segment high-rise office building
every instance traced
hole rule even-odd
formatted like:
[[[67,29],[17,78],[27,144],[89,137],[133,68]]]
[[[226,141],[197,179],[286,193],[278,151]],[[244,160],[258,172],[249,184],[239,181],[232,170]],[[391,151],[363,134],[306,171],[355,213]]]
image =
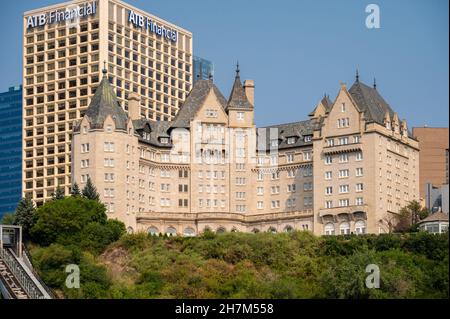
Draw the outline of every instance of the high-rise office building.
[[[22,173],[22,116],[22,86],[8,88],[8,92],[0,93],[0,219],[4,213],[10,213],[14,211],[21,197]]]
[[[124,110],[128,112],[128,97],[131,92],[139,95],[140,112],[143,117],[154,120],[170,121],[177,113],[181,104],[190,90],[193,82],[192,69],[192,34],[188,31],[118,0],[86,0],[63,3],[26,12],[23,18],[23,166],[23,193],[31,195],[38,206],[51,197],[57,186],[64,188],[66,195],[70,190],[71,137],[73,122],[82,118],[101,79],[101,73],[105,60],[110,80],[116,89],[118,101]]]
[[[212,62],[202,58],[195,56],[193,58],[193,79],[194,83],[199,80],[205,80],[209,79],[210,76],[214,76],[214,65]]]
[[[415,127],[413,130],[413,135],[419,141],[420,149],[420,158],[419,163],[420,177],[420,195],[423,199],[427,197],[427,193],[428,183],[435,187],[439,187],[448,183],[448,160],[449,138],[449,128],[421,127]]]

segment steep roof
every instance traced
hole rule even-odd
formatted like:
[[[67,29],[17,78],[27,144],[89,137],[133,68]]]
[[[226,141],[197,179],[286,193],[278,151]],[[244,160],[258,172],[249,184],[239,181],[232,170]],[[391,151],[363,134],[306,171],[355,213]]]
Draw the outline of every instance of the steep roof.
[[[229,108],[236,109],[253,109],[252,105],[248,100],[244,89],[240,79],[240,75],[239,66],[236,71],[236,75],[235,79],[230,95],[227,106],[227,111]]]
[[[220,91],[212,81],[213,80],[200,80],[195,83],[193,87],[172,123],[170,128],[190,128],[190,122],[203,104],[210,91],[213,90],[219,102],[224,110],[227,103],[224,97]]]
[[[387,111],[392,119],[394,116],[394,112],[390,106],[383,98],[376,89],[368,86],[358,80],[357,80],[350,89],[349,92],[357,105],[364,114],[367,120],[376,122],[384,126],[384,119]]]
[[[279,142],[278,149],[284,149],[309,145],[312,145],[312,142],[305,142],[304,137],[309,135],[313,135],[314,127],[314,121],[310,120],[306,120],[304,121],[275,125],[259,128],[258,129],[258,133],[261,133],[261,129],[265,129],[265,141],[261,140],[258,136],[257,142],[258,141],[257,150],[263,150],[265,145],[265,150],[270,150],[271,146],[271,141],[273,138],[270,133],[270,129],[276,129],[278,134],[278,138]],[[287,139],[290,137],[295,137],[295,144],[287,144]],[[261,142],[265,142],[265,144],[260,144]]]
[[[167,121],[156,121],[144,119],[140,119],[138,120],[134,120],[133,123],[135,130],[139,135],[139,139],[140,141],[154,146],[168,148],[172,147],[171,143],[165,144],[161,143],[160,138],[170,138],[168,131],[171,123]],[[144,130],[149,134],[149,139],[145,139],[143,135]],[[145,129],[148,125],[149,130]]]
[[[87,109],[85,115],[89,117],[91,127],[95,129],[103,129],[105,119],[110,115],[113,120],[117,129],[126,130],[127,124],[127,115],[118,102],[116,94],[110,84],[105,70],[103,70],[103,78],[96,90],[95,94],[92,99],[90,104]]]
[[[318,107],[319,107],[321,103],[325,109],[326,114],[327,113],[331,110],[333,104],[334,103],[330,100],[329,95],[324,95],[324,96],[317,106],[314,109],[309,115],[310,116],[314,116],[315,112],[316,112]]]

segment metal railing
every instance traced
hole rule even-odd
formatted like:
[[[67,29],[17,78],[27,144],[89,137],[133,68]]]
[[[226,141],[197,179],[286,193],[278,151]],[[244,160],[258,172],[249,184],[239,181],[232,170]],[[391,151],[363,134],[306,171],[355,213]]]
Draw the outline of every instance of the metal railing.
[[[48,299],[50,296],[45,292],[43,292],[24,269],[20,262],[17,260],[13,253],[3,248],[0,248],[0,257],[9,269],[10,271],[26,293],[30,299]]]

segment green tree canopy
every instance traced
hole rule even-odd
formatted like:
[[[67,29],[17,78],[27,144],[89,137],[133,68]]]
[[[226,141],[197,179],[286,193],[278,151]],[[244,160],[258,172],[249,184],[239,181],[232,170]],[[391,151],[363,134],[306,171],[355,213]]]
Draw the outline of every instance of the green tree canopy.
[[[74,245],[93,252],[98,252],[112,242],[118,239],[125,231],[125,227],[123,223],[117,221],[107,220],[107,216],[105,212],[105,206],[97,201],[81,197],[67,197],[61,200],[48,202],[37,210],[37,221],[31,232],[33,240],[37,243],[43,246],[47,246],[53,243],[57,243],[63,245]]]
[[[421,206],[419,202],[415,200],[409,202],[407,206],[403,207],[400,211],[397,220],[397,224],[395,228],[396,232],[403,232],[416,231],[418,222],[425,218],[429,215],[429,210]]]
[[[78,184],[75,182],[72,187],[71,191],[71,195],[74,196],[81,196],[81,192]]]
[[[86,185],[83,190],[82,193],[82,195],[88,199],[93,200],[99,201],[99,197],[100,197],[95,186],[90,178],[91,177],[88,177]]]
[[[52,196],[53,200],[60,200],[65,198],[65,194],[64,189],[59,186],[58,186]]]
[[[4,214],[2,218],[1,220],[0,218],[0,224],[5,225],[13,225],[14,223],[15,216],[12,212],[11,214]]]
[[[36,219],[36,210],[33,202],[31,198],[27,196],[20,201],[16,210],[13,223],[16,225],[22,226],[23,236],[28,239],[30,234],[30,232],[35,223]]]

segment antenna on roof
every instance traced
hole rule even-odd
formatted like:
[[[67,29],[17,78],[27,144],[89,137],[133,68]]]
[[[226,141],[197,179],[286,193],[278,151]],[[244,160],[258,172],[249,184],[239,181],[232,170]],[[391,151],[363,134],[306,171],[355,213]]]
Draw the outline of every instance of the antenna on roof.
[[[356,82],[359,82],[359,72],[357,68],[356,71]]]
[[[373,89],[374,88],[376,91],[377,87],[376,78],[374,77]]]
[[[211,72],[210,72],[208,77],[210,81],[213,81],[213,76]]]
[[[236,68],[236,76],[239,76],[240,70],[239,65],[239,61],[237,61]]]

